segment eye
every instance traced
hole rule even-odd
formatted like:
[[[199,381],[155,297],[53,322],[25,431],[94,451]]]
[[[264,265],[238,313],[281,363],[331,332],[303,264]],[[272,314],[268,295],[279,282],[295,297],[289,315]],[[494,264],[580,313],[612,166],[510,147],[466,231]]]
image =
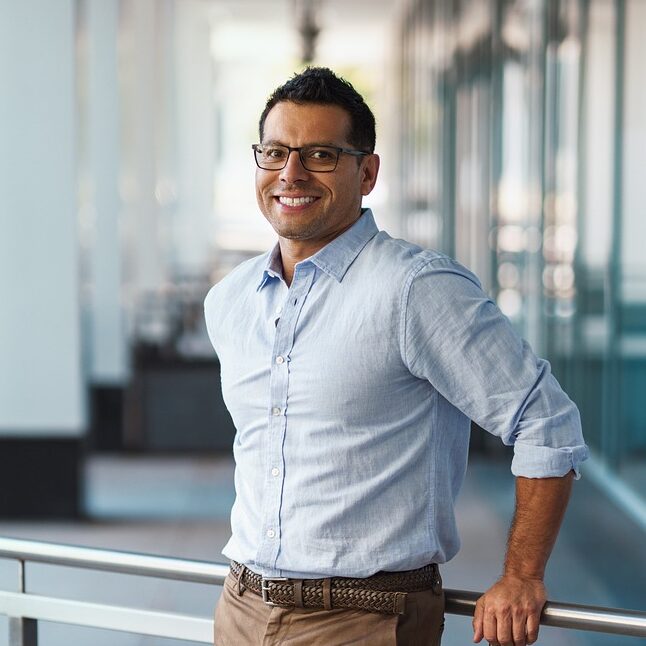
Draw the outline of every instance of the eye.
[[[262,147],[261,151],[264,158],[272,160],[281,160],[285,158],[286,154],[286,150],[280,147],[274,147],[270,146],[268,147]]]
[[[333,160],[335,157],[335,151],[329,148],[315,147],[307,150],[307,157],[315,161],[319,161],[324,162]]]

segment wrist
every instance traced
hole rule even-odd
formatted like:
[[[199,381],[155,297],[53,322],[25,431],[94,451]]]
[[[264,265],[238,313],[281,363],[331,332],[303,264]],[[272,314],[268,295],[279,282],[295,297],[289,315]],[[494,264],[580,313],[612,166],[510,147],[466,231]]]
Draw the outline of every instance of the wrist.
[[[503,571],[502,578],[512,578],[538,581],[542,583],[544,579],[544,569],[536,569],[518,568],[506,566]]]

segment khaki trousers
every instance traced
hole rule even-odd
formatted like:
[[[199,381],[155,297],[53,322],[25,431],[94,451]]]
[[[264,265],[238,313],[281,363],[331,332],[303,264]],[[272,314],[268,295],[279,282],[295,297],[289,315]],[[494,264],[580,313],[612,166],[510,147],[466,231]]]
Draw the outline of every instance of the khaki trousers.
[[[444,593],[428,591],[409,593],[406,602],[406,612],[402,615],[379,614],[361,610],[337,609],[332,610],[272,607],[265,604],[259,596],[247,590],[238,595],[237,581],[229,574],[226,579],[215,613],[214,646],[440,646],[444,620]]]

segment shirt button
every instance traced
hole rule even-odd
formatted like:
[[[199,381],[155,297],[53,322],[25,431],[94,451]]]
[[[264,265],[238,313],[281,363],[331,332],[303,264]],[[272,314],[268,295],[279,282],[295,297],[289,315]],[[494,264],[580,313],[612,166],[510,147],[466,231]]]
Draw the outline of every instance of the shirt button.
[[[266,534],[268,538],[272,539],[274,538],[276,534],[274,530],[272,529],[268,529],[266,533]]]
[[[278,306],[277,308],[276,306],[275,312],[276,314],[280,314],[282,311],[282,306]]]
[[[281,413],[282,412],[280,408],[276,407],[273,407],[275,408],[272,408],[272,414],[275,416],[279,416]]]
[[[277,467],[275,467],[271,469],[271,475],[275,477],[279,475],[280,471]]]
[[[275,360],[277,364],[283,364],[285,360],[284,357],[279,355],[280,356],[277,356]]]

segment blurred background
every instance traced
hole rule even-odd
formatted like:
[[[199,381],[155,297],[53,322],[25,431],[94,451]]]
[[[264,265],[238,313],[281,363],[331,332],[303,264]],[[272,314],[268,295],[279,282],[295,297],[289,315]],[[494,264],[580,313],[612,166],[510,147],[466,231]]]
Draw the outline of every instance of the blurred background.
[[[219,393],[219,365],[206,336],[201,304],[208,289],[239,262],[272,246],[275,237],[255,204],[251,144],[258,140],[257,122],[268,93],[308,63],[329,66],[356,85],[376,113],[382,169],[377,189],[364,201],[389,233],[451,254],[478,274],[487,290],[538,354],[548,358],[558,379],[579,407],[593,458],[586,463],[548,575],[551,599],[646,609],[646,246],[646,40],[646,0],[0,0],[0,534],[217,560],[228,537],[228,513],[233,500],[231,448],[234,430]],[[443,577],[450,588],[484,589],[498,573],[514,494],[508,452],[484,432],[473,429],[471,466],[459,512],[465,548]],[[45,625],[46,643],[149,644],[147,639]],[[137,597],[173,609],[185,604],[209,614],[218,591],[174,594],[141,584]],[[641,640],[546,629],[543,644],[636,644]],[[69,585],[83,597],[89,590],[124,595],[124,586],[71,576]],[[468,621],[452,617],[444,643],[469,644]],[[34,586],[52,586],[46,567],[34,567]]]

